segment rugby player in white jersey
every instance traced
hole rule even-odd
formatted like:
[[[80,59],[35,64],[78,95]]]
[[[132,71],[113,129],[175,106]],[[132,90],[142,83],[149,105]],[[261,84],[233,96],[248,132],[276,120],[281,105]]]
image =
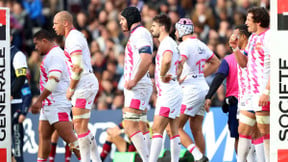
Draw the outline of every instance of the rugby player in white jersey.
[[[149,150],[151,142],[149,131],[146,125],[147,117],[145,111],[149,102],[153,89],[152,81],[149,76],[148,71],[149,67],[152,62],[152,58],[153,42],[152,37],[149,31],[141,25],[141,16],[139,10],[135,7],[126,7],[121,13],[120,18],[120,22],[121,28],[123,32],[130,32],[130,36],[127,44],[125,50],[124,78],[125,81],[124,88],[125,101],[123,111],[123,118],[125,126],[124,128],[127,135],[128,135],[135,146],[141,157],[144,162],[148,162]]]
[[[151,29],[152,36],[160,41],[160,44],[156,56],[155,79],[155,83],[157,90],[157,98],[156,107],[152,129],[153,134],[152,139],[151,149],[150,153],[149,162],[156,162],[160,153],[162,147],[163,135],[164,130],[168,125],[170,132],[170,140],[171,162],[179,162],[179,155],[181,148],[180,138],[178,132],[178,123],[177,121],[180,113],[180,109],[182,98],[181,88],[178,82],[177,77],[177,68],[179,61],[180,55],[177,46],[176,42],[169,36],[169,32],[171,28],[171,19],[166,15],[159,15],[154,17]]]
[[[182,41],[179,45],[179,49],[181,57],[180,62],[179,71],[180,79],[183,95],[183,99],[181,107],[181,112],[179,126],[179,131],[181,142],[193,155],[196,161],[208,161],[208,158],[204,156],[205,152],[205,142],[204,137],[202,131],[202,124],[204,116],[205,111],[204,104],[205,100],[205,96],[209,89],[209,87],[205,79],[205,77],[215,72],[220,64],[220,62],[211,50],[202,42],[192,35],[194,27],[192,21],[187,18],[181,18],[175,25],[177,39]],[[193,144],[192,140],[189,136],[184,130],[184,126],[189,119],[191,131],[195,140],[195,144]]]
[[[57,130],[58,134],[62,137],[65,142],[67,142],[80,161],[80,156],[77,139],[73,131],[73,127],[70,116],[71,110],[71,103],[65,98],[66,91],[69,85],[69,79],[68,70],[65,62],[65,58],[63,50],[52,40],[54,40],[52,34],[45,30],[41,30],[34,35],[34,39],[35,47],[40,53],[44,55],[40,68],[40,86],[41,94],[38,98],[36,102],[31,106],[32,113],[37,113],[41,110],[39,120],[39,145],[37,162],[45,162],[49,156],[50,148],[50,141],[52,133]]]
[[[70,78],[70,84],[66,94],[66,97],[71,101],[73,106],[72,109],[74,128],[78,136],[79,145],[82,161],[90,162],[90,155],[93,162],[96,161],[98,162],[101,161],[100,156],[97,150],[97,145],[93,134],[88,128],[88,123],[89,121],[91,108],[99,87],[97,79],[92,70],[91,61],[91,57],[87,41],[83,34],[74,28],[73,23],[73,17],[69,12],[65,11],[61,11],[56,14],[53,21],[53,28],[57,35],[61,35],[65,37],[64,53],[66,57],[66,62],[69,70]]]
[[[249,8],[247,16],[246,23],[248,27],[248,31],[252,33],[252,34],[249,38],[247,46],[243,54],[239,49],[238,44],[238,38],[235,36],[229,39],[229,43],[236,57],[238,63],[240,67],[247,67],[248,76],[248,80],[246,96],[246,101],[245,110],[243,108],[240,112],[239,121],[239,137],[238,150],[241,149],[246,150],[250,143],[250,138],[245,138],[252,135],[254,127],[256,123],[260,132],[264,139],[265,161],[269,162],[270,156],[269,157],[270,149],[270,89],[270,53],[271,55],[270,46],[271,34],[269,28],[269,14],[265,8],[257,7]],[[247,159],[242,158],[244,162]]]

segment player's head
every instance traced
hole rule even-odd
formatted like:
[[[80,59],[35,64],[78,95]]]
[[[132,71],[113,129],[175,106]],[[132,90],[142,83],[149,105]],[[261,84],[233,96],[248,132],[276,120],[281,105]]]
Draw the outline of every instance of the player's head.
[[[244,45],[242,44],[247,44],[248,40],[249,37],[251,33],[248,30],[248,29],[247,25],[243,24],[239,25],[237,25],[234,30],[233,33],[233,35],[237,35],[238,39],[238,47],[240,48]]]
[[[247,18],[245,23],[248,27],[248,31],[251,32],[256,32],[258,29],[258,27],[267,28],[269,27],[270,19],[269,13],[268,12],[265,8],[261,7],[255,7],[248,9],[248,11]]]
[[[123,31],[127,31],[131,30],[131,26],[135,23],[141,22],[141,16],[139,10],[135,7],[129,7],[125,8],[121,13],[120,18],[120,24]]]
[[[191,20],[192,19],[186,18],[181,18],[175,25],[175,30],[176,28],[175,34],[177,38],[177,39],[181,39],[183,36],[192,34],[194,31],[194,26]]]
[[[65,35],[65,28],[69,28],[68,29],[73,27],[73,18],[71,14],[69,12],[65,11],[61,11],[59,12],[54,16],[53,23],[53,28],[55,31],[57,35]]]
[[[171,24],[172,24],[171,20],[167,15],[163,14],[159,15],[158,15],[153,18],[153,20],[152,24],[151,29],[150,28],[153,37],[157,38],[159,37],[161,33],[165,32],[169,34],[171,28]]]
[[[53,43],[54,39],[54,35],[53,33],[43,29],[34,34],[33,39],[33,41],[35,45],[35,49],[41,53],[41,54],[45,54],[50,50],[51,46],[48,45]]]

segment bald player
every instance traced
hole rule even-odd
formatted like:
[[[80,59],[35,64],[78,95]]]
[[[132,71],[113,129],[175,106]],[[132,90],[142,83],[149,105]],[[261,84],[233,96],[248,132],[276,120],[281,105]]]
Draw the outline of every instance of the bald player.
[[[86,40],[82,33],[75,29],[73,25],[73,17],[69,12],[65,11],[61,11],[56,14],[53,21],[53,28],[57,35],[61,35],[65,37],[65,44],[64,53],[66,57],[66,63],[68,67],[69,71],[70,79],[70,84],[66,94],[67,99],[70,100],[73,106],[72,109],[74,128],[78,136],[79,145],[81,157],[83,162],[90,162],[90,155],[93,161],[101,161],[99,154],[97,150],[97,146],[94,135],[90,131],[88,128],[88,124],[90,116],[90,111],[93,104],[94,99],[97,93],[99,87],[97,79],[93,73],[91,63],[90,53],[87,41]]]

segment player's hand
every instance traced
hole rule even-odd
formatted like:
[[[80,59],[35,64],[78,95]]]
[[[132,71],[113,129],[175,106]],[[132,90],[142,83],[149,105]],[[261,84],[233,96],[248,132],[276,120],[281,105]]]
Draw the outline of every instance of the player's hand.
[[[18,119],[18,123],[23,123],[23,121],[27,118],[22,114],[20,114]]]
[[[208,112],[210,111],[211,103],[212,103],[211,99],[206,99],[205,102],[204,106],[207,113]]]
[[[259,106],[262,106],[260,107],[265,106],[268,104],[270,96],[265,94],[262,94],[260,97],[259,102]]]
[[[238,36],[233,34],[232,34],[229,40],[229,46],[232,48],[236,48],[238,45]]]
[[[185,76],[182,78],[181,78],[178,80],[179,84],[182,84],[183,82],[187,77],[187,75]]]
[[[34,114],[38,114],[39,113],[42,106],[42,102],[38,101],[37,101],[33,104],[32,104],[31,108],[31,112]]]
[[[172,79],[172,75],[170,74],[168,74],[164,76],[160,76],[162,81],[162,82],[167,83]]]
[[[74,90],[71,90],[69,87],[66,92],[66,97],[68,100],[72,100],[71,99],[74,93]]]
[[[130,80],[126,82],[125,81],[124,87],[129,90],[130,90],[134,87],[136,86],[137,82],[133,79],[131,80]]]

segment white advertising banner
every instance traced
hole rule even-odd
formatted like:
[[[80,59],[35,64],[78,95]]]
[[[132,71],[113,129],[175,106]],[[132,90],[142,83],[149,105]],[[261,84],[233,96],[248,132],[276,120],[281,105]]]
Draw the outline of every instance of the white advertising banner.
[[[0,161],[3,162],[10,162],[11,160],[11,121],[10,116],[11,118],[10,97],[10,44],[10,13],[9,8],[1,8],[0,6]]]
[[[272,39],[271,44],[271,71],[270,75],[271,81],[271,89],[270,93],[271,107],[270,122],[271,120],[270,133],[270,162],[287,162],[288,160],[288,102],[288,44],[288,0],[270,0],[271,10],[270,14],[271,20]]]

